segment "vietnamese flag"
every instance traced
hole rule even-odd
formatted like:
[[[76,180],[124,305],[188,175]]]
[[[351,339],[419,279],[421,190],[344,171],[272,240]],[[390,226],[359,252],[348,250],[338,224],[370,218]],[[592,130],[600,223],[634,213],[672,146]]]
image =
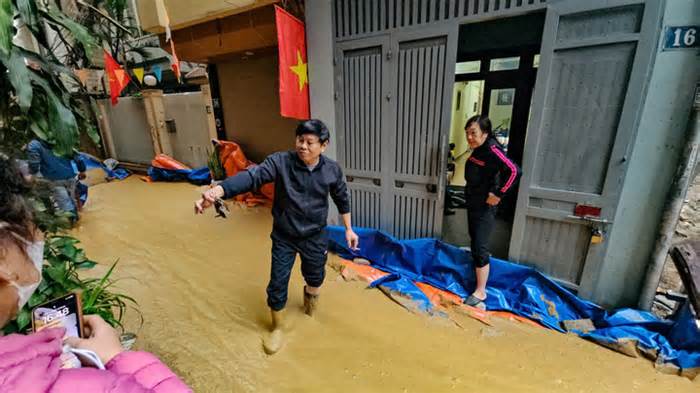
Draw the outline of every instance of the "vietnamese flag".
[[[171,67],[179,83],[180,81],[181,83],[181,72],[180,67],[179,60],[175,51],[174,41],[173,41],[171,37],[170,41],[171,47],[172,62]]]
[[[282,116],[300,119],[306,119],[310,117],[306,46],[305,39],[305,24],[278,6],[275,5],[279,58],[280,112]]]
[[[127,73],[105,49],[104,53],[105,71],[109,79],[109,86],[112,105],[116,105],[118,101],[119,96],[123,90],[129,83],[130,79]]]

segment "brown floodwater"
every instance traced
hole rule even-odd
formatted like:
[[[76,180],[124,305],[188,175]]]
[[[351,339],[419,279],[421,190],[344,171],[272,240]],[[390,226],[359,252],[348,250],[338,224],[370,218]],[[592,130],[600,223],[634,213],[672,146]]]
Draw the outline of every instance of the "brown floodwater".
[[[575,337],[506,320],[494,320],[491,327],[464,316],[457,321],[410,313],[382,293],[359,282],[346,282],[329,267],[317,315],[313,319],[302,314],[302,278],[297,264],[291,280],[288,312],[293,327],[283,351],[271,357],[264,354],[261,343],[269,320],[264,294],[269,272],[271,218],[268,209],[233,207],[229,219],[214,218],[213,212],[194,217],[192,204],[201,189],[187,184],[145,183],[133,176],[125,181],[94,185],[76,233],[90,257],[103,264],[88,274],[103,273],[110,262],[118,259],[119,289],[137,299],[145,321],[142,327],[133,311],[126,319],[126,327],[139,335],[137,347],[157,354],[197,392],[617,392],[699,392],[700,378],[693,382],[685,378],[661,373],[645,358],[631,358]]]

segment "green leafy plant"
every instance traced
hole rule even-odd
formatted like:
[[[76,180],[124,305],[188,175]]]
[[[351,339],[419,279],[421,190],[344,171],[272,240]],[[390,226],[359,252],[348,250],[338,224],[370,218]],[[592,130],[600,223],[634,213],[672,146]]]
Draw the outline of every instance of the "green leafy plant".
[[[88,67],[95,53],[99,53],[100,42],[106,38],[92,26],[88,27],[82,21],[61,8],[63,2],[56,0],[0,0],[0,150],[12,157],[20,157],[22,146],[35,137],[50,143],[56,155],[71,156],[78,147],[80,133],[85,133],[98,145],[99,137],[94,121],[94,106],[84,99],[87,95],[72,69]],[[51,198],[51,185],[39,182],[30,196],[37,225],[47,235],[41,284],[14,321],[4,328],[4,332],[25,332],[31,329],[30,310],[37,305],[72,292],[82,293],[84,313],[98,314],[114,326],[120,326],[127,306],[137,308],[133,298],[114,291],[116,281],[112,277],[116,261],[102,278],[81,279],[78,271],[95,267],[95,262],[88,259],[82,249],[78,247],[79,241],[64,232],[71,226],[70,215],[55,208]],[[104,3],[110,11],[125,15],[126,0],[92,1],[98,5]],[[111,32],[111,28],[102,23],[103,33]],[[19,17],[17,28],[13,21],[14,17]],[[22,34],[24,41],[17,39]]]
[[[54,234],[47,238],[44,254],[44,264],[41,283],[28,302],[20,311],[17,318],[3,329],[6,334],[18,332],[25,333],[31,329],[31,310],[38,305],[72,292],[81,294],[83,314],[98,314],[113,326],[123,328],[122,321],[127,308],[132,308],[138,312],[137,303],[132,297],[113,291],[114,285],[117,281],[111,277],[118,262],[113,263],[108,271],[100,278],[80,279],[79,270],[92,269],[97,263],[87,258],[83,249],[78,247],[79,241],[71,236]]]
[[[137,303],[132,297],[122,293],[113,292],[112,289],[117,280],[111,279],[111,275],[117,264],[116,261],[110,268],[108,272],[101,278],[89,279],[82,282],[84,286],[83,299],[83,312],[85,315],[96,314],[101,316],[102,318],[113,326],[117,326],[123,329],[122,320],[128,308],[132,308],[138,312]],[[141,317],[140,311],[139,316]]]
[[[98,133],[93,123],[91,114],[86,109],[82,99],[71,92],[71,88],[82,86],[70,67],[82,65],[88,60],[68,62],[65,58],[60,61],[55,54],[55,42],[61,41],[69,53],[81,52],[86,59],[99,48],[98,42],[85,27],[65,15],[54,1],[12,0],[0,0],[0,132],[4,150],[11,154],[30,138],[37,137],[50,143],[58,155],[71,155],[79,143],[79,132],[86,132],[95,143],[99,143]],[[21,18],[20,28],[37,43],[36,52],[26,48],[28,44],[12,41],[17,31],[13,24],[15,14]],[[57,37],[54,41],[49,40],[49,36]]]
[[[213,150],[209,154],[209,156],[207,164],[211,174],[213,180],[225,180],[226,176],[225,170],[220,160],[219,155],[218,146],[215,146]]]
[[[94,36],[100,37],[107,46],[109,51],[113,57],[117,58],[119,54],[135,49],[133,39],[139,36],[143,33],[135,26],[137,25],[128,12],[128,0],[92,0],[90,1],[79,1],[83,5],[79,17],[83,25],[87,27]]]
[[[44,263],[41,283],[28,302],[19,312],[17,318],[3,329],[4,333],[27,333],[31,328],[31,310],[41,304],[72,292],[81,294],[83,314],[99,314],[103,319],[115,327],[123,328],[122,322],[127,309],[132,309],[140,315],[137,302],[131,297],[115,291],[115,284],[119,281],[111,278],[118,262],[113,263],[105,274],[99,278],[80,278],[80,270],[92,269],[98,264],[87,257],[85,252],[79,245],[79,240],[65,233],[72,226],[71,214],[56,208],[51,199],[52,188],[49,183],[39,182],[34,185],[31,195],[27,196],[33,208],[34,220],[40,230],[45,233]]]

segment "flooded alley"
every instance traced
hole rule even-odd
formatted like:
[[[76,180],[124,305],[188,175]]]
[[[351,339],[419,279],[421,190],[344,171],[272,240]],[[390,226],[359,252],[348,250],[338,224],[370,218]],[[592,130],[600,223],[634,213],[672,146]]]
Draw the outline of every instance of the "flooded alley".
[[[90,198],[74,235],[80,239],[89,257],[102,263],[91,274],[103,273],[112,261],[119,260],[116,275],[119,289],[137,299],[144,319],[142,327],[135,311],[128,314],[126,326],[138,334],[138,347],[156,354],[197,392],[474,392],[697,392],[700,382],[657,372],[649,360],[624,356],[579,338],[499,319],[490,327],[466,317],[457,326],[450,320],[409,313],[376,289],[368,289],[360,282],[346,282],[329,267],[318,314],[312,319],[302,314],[302,278],[297,264],[290,285],[289,311],[293,329],[283,350],[272,358],[263,353],[261,341],[269,320],[264,291],[269,275],[271,217],[268,209],[231,206],[232,215],[227,219],[214,218],[212,211],[200,217],[193,214],[192,203],[202,190],[186,183],[146,183],[133,176],[124,181],[100,184],[90,188]]]

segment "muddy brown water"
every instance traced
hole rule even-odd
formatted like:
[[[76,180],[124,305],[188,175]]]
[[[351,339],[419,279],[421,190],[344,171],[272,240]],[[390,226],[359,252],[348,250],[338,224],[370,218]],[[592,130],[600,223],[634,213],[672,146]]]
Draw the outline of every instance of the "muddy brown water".
[[[368,290],[359,282],[345,282],[329,267],[317,316],[312,319],[302,314],[302,279],[297,264],[291,280],[288,311],[293,327],[284,350],[272,357],[263,354],[261,340],[269,320],[264,294],[269,272],[271,218],[267,209],[233,207],[229,219],[215,219],[212,212],[195,218],[191,204],[201,189],[187,184],[145,183],[133,176],[125,181],[99,184],[90,189],[90,198],[76,232],[90,257],[103,263],[89,274],[104,272],[108,263],[118,259],[119,289],[138,299],[145,322],[141,328],[134,312],[126,318],[127,329],[138,332],[137,347],[157,354],[197,392],[601,392],[699,392],[700,378],[695,381],[658,372],[650,361],[640,358],[631,358],[571,336],[498,319],[491,327],[465,317],[458,326],[446,319],[409,313],[377,290]]]

